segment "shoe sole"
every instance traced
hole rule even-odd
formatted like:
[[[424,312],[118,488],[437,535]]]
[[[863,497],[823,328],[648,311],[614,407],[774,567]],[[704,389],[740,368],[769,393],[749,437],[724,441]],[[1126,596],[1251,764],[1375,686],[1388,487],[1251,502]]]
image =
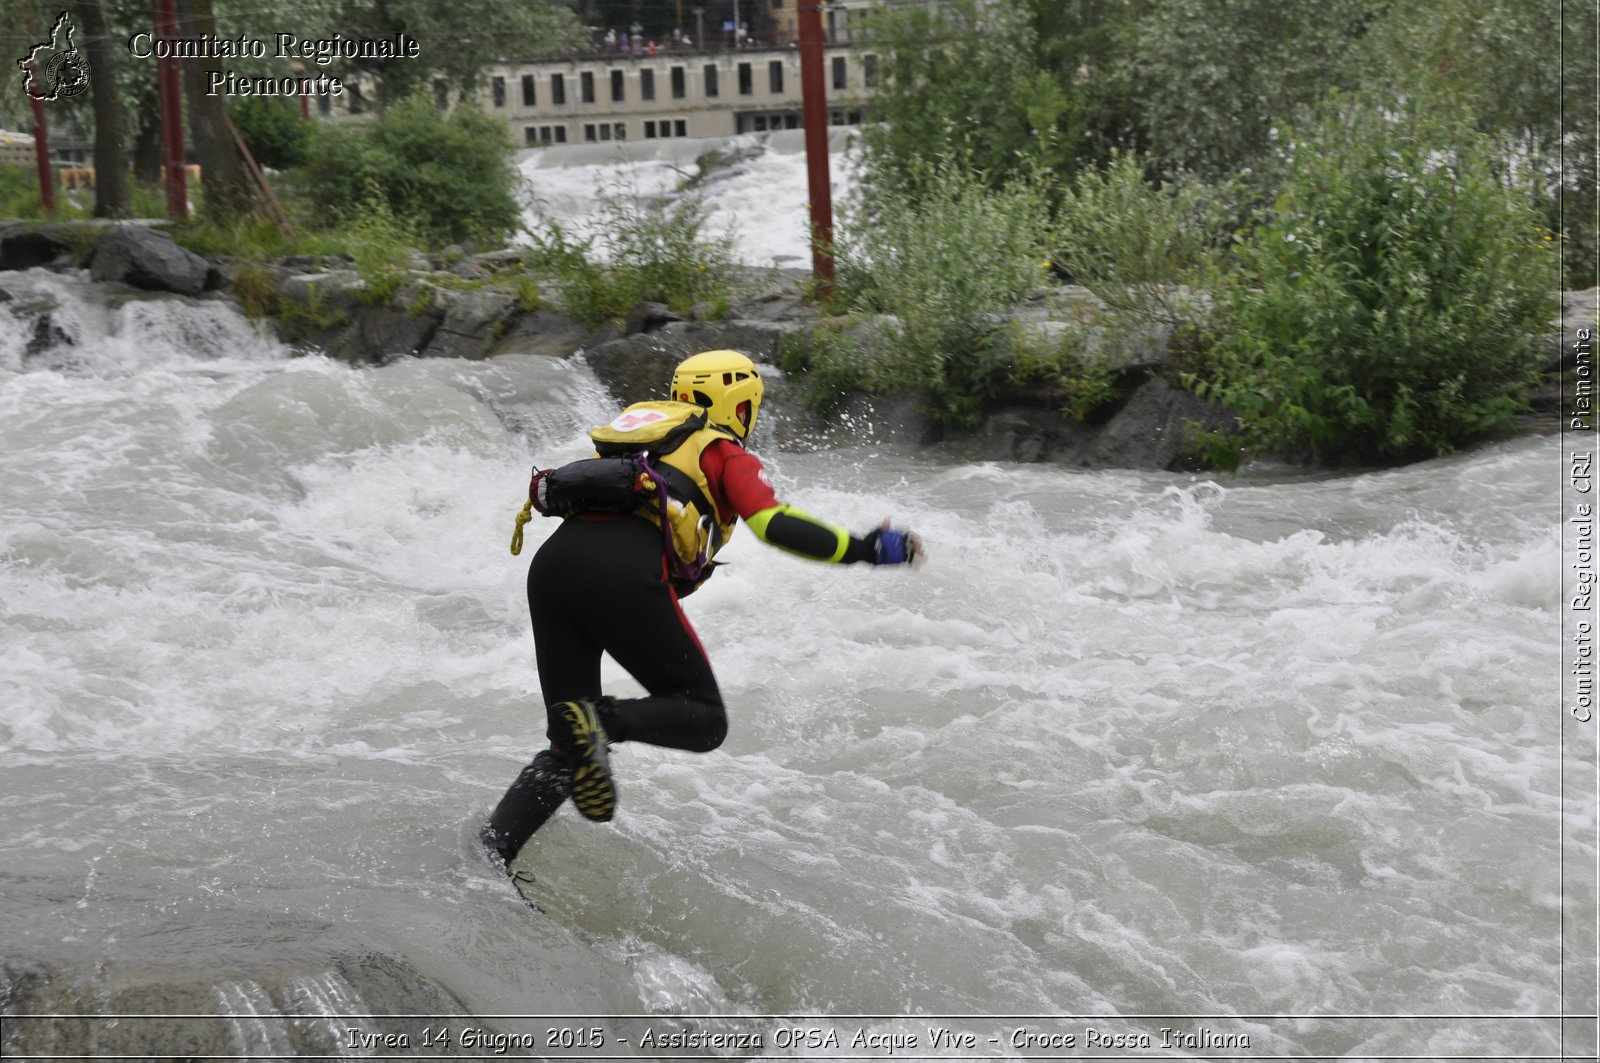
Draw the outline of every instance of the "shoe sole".
[[[617,804],[616,789],[609,770],[605,734],[590,708],[569,702],[561,712],[570,729],[575,747],[573,753],[578,762],[573,771],[571,797],[580,814],[591,821],[606,822],[612,820]]]

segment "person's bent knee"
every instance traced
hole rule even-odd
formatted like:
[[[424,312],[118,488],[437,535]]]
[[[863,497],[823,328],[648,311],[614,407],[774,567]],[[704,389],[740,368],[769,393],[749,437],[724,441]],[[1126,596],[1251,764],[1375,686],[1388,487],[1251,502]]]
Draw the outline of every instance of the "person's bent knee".
[[[695,752],[709,752],[719,747],[725,739],[728,731],[728,722],[726,713],[719,704],[709,714],[699,735],[700,741],[695,748]]]

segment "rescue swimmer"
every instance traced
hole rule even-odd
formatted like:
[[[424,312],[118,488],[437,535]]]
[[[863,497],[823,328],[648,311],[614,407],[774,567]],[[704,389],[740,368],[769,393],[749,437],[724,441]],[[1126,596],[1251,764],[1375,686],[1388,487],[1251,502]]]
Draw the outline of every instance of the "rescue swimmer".
[[[893,565],[917,562],[923,554],[920,538],[888,523],[858,537],[778,500],[760,459],[747,449],[765,391],[760,372],[748,356],[730,349],[696,353],[675,367],[669,400],[635,403],[591,434],[597,456],[551,470],[536,470],[512,540],[512,554],[520,552],[523,526],[535,512],[563,519],[531,559],[527,587],[539,679],[546,707],[548,748],[538,753],[501,798],[482,833],[484,844],[508,864],[569,796],[584,818],[602,823],[612,818],[619,802],[607,755],[610,743],[633,741],[695,752],[717,749],[727,733],[727,715],[709,659],[678,602],[712,575],[716,555],[742,519],[763,542],[823,563]],[[608,653],[648,692],[643,698],[614,699],[601,691],[601,654]]]

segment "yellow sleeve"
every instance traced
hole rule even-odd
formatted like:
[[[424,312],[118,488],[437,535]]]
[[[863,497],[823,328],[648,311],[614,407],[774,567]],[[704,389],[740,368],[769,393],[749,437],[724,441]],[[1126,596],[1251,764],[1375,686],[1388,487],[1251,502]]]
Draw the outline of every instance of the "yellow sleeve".
[[[864,559],[863,546],[847,532],[787,504],[778,504],[748,517],[745,521],[756,536],[764,542],[801,556],[829,563],[849,563]]]

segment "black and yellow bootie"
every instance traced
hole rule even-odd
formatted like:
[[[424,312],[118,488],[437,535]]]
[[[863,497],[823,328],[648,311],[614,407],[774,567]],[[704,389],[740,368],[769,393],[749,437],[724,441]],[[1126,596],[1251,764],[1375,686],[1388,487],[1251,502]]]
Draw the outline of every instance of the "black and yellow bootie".
[[[608,737],[601,719],[598,704],[585,700],[563,702],[555,708],[557,717],[565,724],[568,741],[563,745],[572,768],[571,797],[580,814],[591,821],[606,822],[612,820],[617,804],[617,792],[609,766]]]

